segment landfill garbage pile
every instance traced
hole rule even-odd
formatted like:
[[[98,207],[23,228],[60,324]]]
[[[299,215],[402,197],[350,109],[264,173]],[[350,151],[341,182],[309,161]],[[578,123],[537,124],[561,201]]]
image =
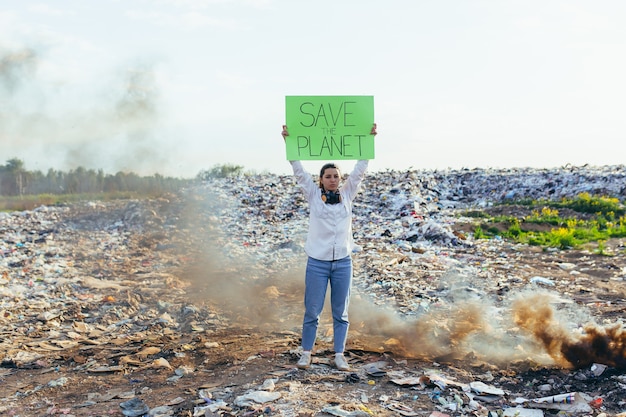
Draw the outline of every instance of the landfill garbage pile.
[[[626,357],[623,328],[625,262],[622,241],[611,242],[615,256],[606,257],[583,250],[543,250],[498,239],[480,240],[460,231],[460,209],[491,206],[508,199],[573,197],[583,192],[623,197],[626,184],[623,167],[565,167],[553,170],[539,169],[378,172],[368,174],[354,208],[355,270],[350,332],[346,356],[353,369],[343,373],[332,366],[332,321],[325,310],[310,370],[297,370],[305,256],[303,248],[307,227],[307,205],[292,176],[263,175],[217,179],[160,199],[85,203],[0,214],[0,414],[17,416],[63,415],[68,416],[238,416],[265,415],[306,416],[523,415],[541,416],[545,414],[622,415],[626,412]]]

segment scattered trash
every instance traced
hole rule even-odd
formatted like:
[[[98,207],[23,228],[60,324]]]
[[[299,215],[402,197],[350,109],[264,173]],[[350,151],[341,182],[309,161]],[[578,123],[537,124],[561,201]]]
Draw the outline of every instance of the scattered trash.
[[[415,416],[422,415],[411,408],[396,401],[392,402],[390,402],[386,404],[386,408],[399,414],[403,416]]]
[[[555,285],[553,281],[547,278],[538,276],[537,276],[530,278],[530,282],[534,284],[542,284],[548,286],[553,286]]]
[[[507,408],[503,410],[502,415],[504,417],[544,417],[544,412],[539,409],[532,409],[516,407],[517,408]]]
[[[356,383],[360,382],[361,379],[357,373],[350,373],[346,375],[346,382],[352,383]]]
[[[501,396],[505,394],[503,390],[486,384],[480,381],[469,382],[469,386],[471,389],[473,391],[480,395],[480,394],[495,395]]]
[[[340,417],[370,417],[370,414],[365,411],[346,411],[342,409],[338,406],[332,406],[330,407],[326,407],[322,408],[321,412]]]
[[[234,404],[240,407],[247,407],[252,405],[255,403],[261,404],[274,401],[281,398],[282,394],[279,392],[255,391],[244,395],[239,396],[235,399]]]
[[[69,382],[68,378],[64,377],[62,377],[55,380],[49,381],[47,385],[51,387],[62,387],[67,384],[68,380]]]
[[[122,415],[129,417],[138,417],[143,416],[150,411],[149,407],[139,398],[133,398],[133,399],[120,403],[120,407],[122,408]]]
[[[606,365],[594,363],[591,367],[591,370],[595,376],[599,376],[602,375],[607,368],[607,366]]]
[[[165,358],[157,358],[159,359],[155,359],[151,364],[147,365],[152,368],[160,368],[173,369],[173,368]]]
[[[574,413],[592,412],[592,408],[589,404],[592,400],[581,393],[577,392],[571,392],[573,393],[568,393],[545,397],[534,399],[520,399],[522,398],[515,399],[515,403],[521,404],[526,403],[530,403],[535,407],[558,410]]]
[[[175,411],[172,406],[167,405],[163,405],[165,406],[161,406],[153,408],[149,410],[149,417],[166,417],[173,416]]]
[[[389,364],[383,360],[378,362],[371,363],[363,365],[362,369],[366,372],[367,375],[374,377],[383,377],[388,373],[383,369]]]
[[[300,274],[307,210],[294,203],[300,194],[290,176],[269,176],[218,179],[171,197],[171,201],[80,203],[16,213],[0,213],[0,322],[6,337],[0,338],[0,380],[25,372],[47,374],[38,384],[3,387],[8,393],[0,404],[0,415],[34,398],[55,398],[73,386],[74,374],[88,374],[88,378],[124,378],[126,388],[87,393],[72,406],[97,415],[102,404],[118,398],[124,416],[167,416],[184,407],[195,416],[280,414],[294,416],[310,396],[310,384],[319,384],[331,399],[340,388],[351,393],[342,405],[320,406],[301,415],[368,416],[389,412],[399,415],[430,415],[436,417],[464,414],[540,417],[545,409],[587,413],[625,406],[619,395],[626,380],[607,375],[610,365],[596,363],[563,377],[522,381],[493,369],[486,358],[460,344],[463,359],[449,354],[446,334],[432,339],[443,355],[425,369],[393,360],[386,353],[403,343],[390,325],[384,341],[364,347],[355,363],[364,364],[359,371],[338,376],[322,366],[305,373],[290,368],[289,350],[300,335],[276,332],[266,346],[251,350],[245,358],[231,359],[227,353],[247,344],[245,337],[219,337],[220,330],[238,327],[220,312],[190,300],[186,293],[188,282],[172,273],[173,267],[189,267],[208,240],[222,251],[217,258],[231,262],[219,270],[271,304],[267,311],[276,311],[293,292],[265,279],[265,275]],[[501,238],[478,240],[468,228],[462,233],[455,227],[468,219],[458,217],[458,209],[489,208],[503,198],[562,198],[589,191],[623,196],[624,167],[583,168],[568,167],[557,170],[516,169],[508,170],[413,171],[404,173],[378,173],[367,178],[354,210],[354,233],[361,250],[355,251],[355,293],[371,298],[373,306],[389,306],[401,317],[436,321],[432,334],[454,328],[458,324],[437,312],[452,312],[457,300],[504,300],[517,289],[560,291],[554,298],[560,305],[581,303],[597,312],[601,307],[619,316],[625,307],[621,300],[595,293],[594,281],[601,275],[604,283],[623,282],[625,268],[614,258],[615,265],[596,274],[600,260],[591,256],[576,262],[556,249],[532,252],[534,264],[516,256],[524,249]],[[236,387],[212,377],[202,361],[220,353],[230,375],[249,375],[255,365],[270,362],[276,366],[273,372]],[[145,374],[159,377],[159,382],[173,391],[179,385],[207,377],[205,388],[189,389],[166,397],[152,410],[136,396],[150,393]],[[613,384],[610,391],[589,390],[595,395],[576,392],[521,401],[518,408],[501,408],[512,380],[517,384],[514,392],[525,396],[570,390],[585,390],[583,382]],[[194,227],[179,221],[187,211],[206,216],[201,223],[210,231],[194,241]],[[503,326],[501,306],[481,305],[491,326]],[[531,367],[554,365],[546,355],[529,359]],[[72,364],[70,378],[57,374],[60,365]],[[455,373],[456,360],[464,360],[473,366]],[[205,196],[210,190],[218,196],[215,204]],[[518,360],[531,355],[520,346]],[[318,335],[323,342],[330,340],[327,334]],[[197,202],[190,211],[188,201]],[[315,356],[323,364],[324,354]]]
[[[416,385],[420,385],[424,379],[422,378],[424,377],[406,376],[407,377],[403,376],[404,377],[394,377],[390,379],[390,383],[391,382],[398,385],[410,385],[408,386]]]

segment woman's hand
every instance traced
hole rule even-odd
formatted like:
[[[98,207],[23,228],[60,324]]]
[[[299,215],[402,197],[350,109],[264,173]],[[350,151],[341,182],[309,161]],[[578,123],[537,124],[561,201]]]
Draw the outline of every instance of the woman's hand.
[[[289,135],[286,124],[282,126],[282,131],[281,133],[283,137],[283,141],[284,139],[286,142],[286,137],[289,136]]]
[[[373,136],[377,135],[377,125],[378,124],[374,123],[372,128],[370,134],[375,135]],[[286,127],[284,126],[283,126],[284,128]]]

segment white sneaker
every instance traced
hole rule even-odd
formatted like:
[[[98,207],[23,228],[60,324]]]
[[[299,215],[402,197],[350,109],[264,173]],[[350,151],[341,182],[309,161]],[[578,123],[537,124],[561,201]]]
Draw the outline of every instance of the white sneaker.
[[[303,369],[305,369],[309,367],[311,363],[311,352],[303,352],[300,358],[297,363],[297,367]]]
[[[335,357],[335,364],[338,370],[342,371],[346,371],[350,370],[350,368],[344,355],[342,354],[337,354]]]

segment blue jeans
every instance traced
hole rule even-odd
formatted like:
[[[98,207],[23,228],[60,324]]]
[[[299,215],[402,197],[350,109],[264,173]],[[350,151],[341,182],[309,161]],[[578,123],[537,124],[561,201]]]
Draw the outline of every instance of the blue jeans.
[[[349,326],[348,311],[353,268],[351,256],[348,256],[339,260],[331,261],[323,261],[308,257],[305,280],[305,293],[304,300],[305,310],[302,334],[302,348],[306,351],[312,350],[315,342],[320,317],[324,305],[327,287],[330,281],[331,293],[331,303],[333,323],[334,349],[336,353],[343,353],[345,348]]]

